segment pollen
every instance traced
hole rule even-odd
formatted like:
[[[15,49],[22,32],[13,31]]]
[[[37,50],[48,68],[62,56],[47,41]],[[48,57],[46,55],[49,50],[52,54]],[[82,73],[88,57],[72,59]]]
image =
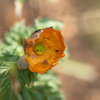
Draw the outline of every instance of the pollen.
[[[44,53],[46,48],[45,47],[42,43],[39,43],[34,46],[34,50],[36,54],[43,54]]]

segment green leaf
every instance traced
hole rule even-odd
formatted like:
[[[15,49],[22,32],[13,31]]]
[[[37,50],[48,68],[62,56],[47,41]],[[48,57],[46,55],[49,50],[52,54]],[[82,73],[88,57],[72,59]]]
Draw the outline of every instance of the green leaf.
[[[63,26],[63,22],[54,20],[51,20],[46,17],[45,18],[41,20],[42,19],[37,18],[39,19],[35,19],[35,25],[34,26],[36,30],[45,28],[49,27],[53,27],[55,29],[60,30]]]

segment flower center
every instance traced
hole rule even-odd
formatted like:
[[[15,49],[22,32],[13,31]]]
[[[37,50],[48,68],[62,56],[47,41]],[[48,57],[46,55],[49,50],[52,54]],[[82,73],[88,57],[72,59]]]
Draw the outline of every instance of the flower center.
[[[45,46],[41,43],[39,43],[35,45],[34,48],[35,53],[39,54],[43,54],[45,51]]]

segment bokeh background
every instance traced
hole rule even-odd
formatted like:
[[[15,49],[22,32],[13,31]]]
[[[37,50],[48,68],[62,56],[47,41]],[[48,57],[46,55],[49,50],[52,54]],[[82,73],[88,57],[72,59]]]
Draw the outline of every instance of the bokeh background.
[[[63,63],[60,63],[52,69],[53,71],[57,73],[62,83],[61,91],[63,91],[67,100],[100,100],[100,44],[100,15],[100,0],[30,0],[23,5],[22,12],[20,16],[21,17],[16,16],[15,9],[15,1],[13,0],[0,0],[0,40],[4,40],[4,35],[5,31],[9,31],[9,30],[13,25],[15,22],[19,22],[23,19],[27,20],[26,21],[26,26],[33,25],[34,23],[34,19],[38,17],[42,18],[47,17],[54,20],[58,20],[63,22],[64,24],[63,28],[61,30],[65,42],[68,48],[69,56],[64,59]]]

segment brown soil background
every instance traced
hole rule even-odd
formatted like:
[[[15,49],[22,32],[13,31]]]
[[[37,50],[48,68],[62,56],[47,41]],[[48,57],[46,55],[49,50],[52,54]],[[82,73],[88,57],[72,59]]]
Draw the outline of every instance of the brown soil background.
[[[84,34],[81,30],[80,25],[82,24],[80,20],[81,19],[80,17],[81,13],[86,12],[91,10],[95,10],[100,9],[100,1],[98,0],[57,0],[57,2],[51,2],[47,0],[40,0],[38,3],[38,0],[30,0],[28,4],[27,2],[24,6],[22,15],[26,20],[27,25],[32,25],[34,22],[34,18],[37,18],[38,16],[43,17],[47,16],[52,19],[57,20],[63,21],[64,22],[64,26],[61,31],[65,41],[68,47],[70,55],[70,58],[95,66],[96,69],[99,74],[100,64],[100,58],[98,53],[96,49],[92,47],[88,41],[87,40],[82,34]],[[94,82],[89,82],[77,79],[64,74],[58,73],[58,75],[61,79],[62,83],[62,86],[61,91],[62,89],[66,96],[66,100],[100,100],[100,77]],[[0,0],[0,37],[2,40],[4,36],[4,32],[9,30],[9,29],[13,24],[16,21],[22,20],[20,19],[16,19],[14,11],[14,0]]]

